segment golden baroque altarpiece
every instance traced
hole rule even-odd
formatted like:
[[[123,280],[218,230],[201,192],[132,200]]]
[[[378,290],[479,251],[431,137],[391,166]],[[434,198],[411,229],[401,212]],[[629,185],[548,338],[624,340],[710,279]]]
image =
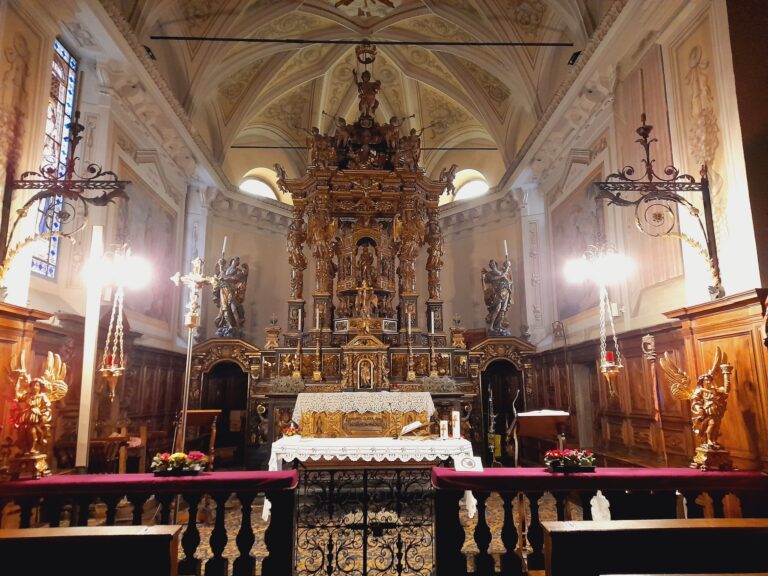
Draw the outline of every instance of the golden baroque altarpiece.
[[[293,198],[293,217],[287,233],[288,260],[291,270],[287,329],[279,342],[279,327],[267,326],[267,343],[263,351],[236,339],[212,339],[195,348],[190,406],[198,406],[207,366],[230,359],[249,368],[248,444],[259,446],[276,439],[289,423],[297,391],[332,392],[348,390],[432,391],[437,419],[449,419],[451,410],[461,410],[465,436],[481,443],[482,418],[479,400],[479,363],[484,351],[467,350],[461,326],[445,326],[441,290],[444,244],[438,209],[440,195],[452,192],[455,166],[443,171],[437,181],[430,179],[420,165],[422,129],[401,134],[400,127],[408,117],[394,117],[383,125],[374,120],[381,82],[372,80],[368,66],[374,62],[377,48],[366,43],[357,48],[358,62],[366,67],[360,76],[352,74],[359,93],[359,118],[349,125],[344,118],[334,117],[335,133],[327,136],[314,127],[308,135],[309,163],[305,175],[290,179],[281,165],[275,165],[279,187]],[[426,250],[427,299],[423,301],[417,289],[417,259]],[[508,338],[515,361],[535,350],[526,341]],[[314,261],[315,278],[305,284],[308,256]],[[249,356],[251,362],[238,361],[238,356]]]

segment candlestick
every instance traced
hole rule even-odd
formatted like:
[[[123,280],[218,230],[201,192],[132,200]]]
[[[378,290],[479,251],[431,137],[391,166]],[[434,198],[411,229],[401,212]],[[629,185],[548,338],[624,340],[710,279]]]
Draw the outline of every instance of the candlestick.
[[[222,255],[223,257],[226,251],[227,241],[227,236],[225,235],[224,237],[222,251]]]
[[[508,258],[508,250],[507,245],[507,241],[505,238],[504,242],[504,246],[505,258]]]

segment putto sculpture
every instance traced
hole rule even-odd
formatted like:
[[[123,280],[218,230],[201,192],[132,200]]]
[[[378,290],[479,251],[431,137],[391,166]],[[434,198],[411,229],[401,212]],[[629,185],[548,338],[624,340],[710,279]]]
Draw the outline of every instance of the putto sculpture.
[[[488,311],[486,319],[490,336],[510,336],[511,333],[508,328],[509,324],[505,317],[510,305],[515,302],[513,290],[514,284],[511,274],[511,264],[507,257],[500,269],[496,260],[490,259],[488,268],[482,268],[481,279],[485,301]]]
[[[219,313],[214,321],[217,328],[216,335],[220,337],[233,338],[238,338],[242,336],[242,330],[245,320],[243,303],[246,291],[249,268],[246,263],[241,263],[239,257],[230,258],[229,262],[222,256],[216,266],[213,287],[213,296],[215,305],[219,308]]]
[[[32,378],[25,366],[25,357],[22,351],[17,363],[15,357],[11,363],[12,380],[14,380],[15,394],[12,410],[12,422],[17,435],[15,445],[19,453],[11,459],[10,470],[12,478],[39,478],[51,474],[47,462],[47,452],[51,434],[52,404],[62,399],[67,394],[68,386],[65,382],[67,367],[58,354],[48,353],[43,373],[41,377]]]
[[[696,453],[691,464],[691,468],[728,470],[732,468],[732,462],[728,452],[717,442],[730,391],[730,378],[733,367],[727,363],[727,358],[717,346],[713,363],[710,369],[699,377],[695,386],[691,387],[689,375],[677,366],[668,351],[659,361],[671,387],[672,395],[679,400],[689,400],[691,408],[691,421],[697,444]],[[722,373],[722,384],[716,384],[716,374],[719,369]]]

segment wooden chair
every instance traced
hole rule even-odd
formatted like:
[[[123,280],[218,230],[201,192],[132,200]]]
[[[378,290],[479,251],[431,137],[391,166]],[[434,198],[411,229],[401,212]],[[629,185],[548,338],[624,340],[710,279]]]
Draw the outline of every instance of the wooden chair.
[[[213,410],[187,410],[187,428],[196,427],[202,431],[204,429],[210,429],[210,438],[208,444],[208,449],[207,453],[208,459],[208,470],[214,470],[216,430],[217,421],[222,411],[218,408]]]

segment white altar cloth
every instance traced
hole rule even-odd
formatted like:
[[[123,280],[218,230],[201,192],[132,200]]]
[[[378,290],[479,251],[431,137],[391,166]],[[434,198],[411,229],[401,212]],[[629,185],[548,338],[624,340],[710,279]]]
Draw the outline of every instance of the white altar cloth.
[[[403,438],[399,439],[378,437],[374,438],[304,438],[297,435],[281,438],[273,443],[269,465],[269,470],[282,470],[282,462],[298,461],[342,460],[374,462],[423,461],[444,460],[464,455],[472,455],[472,444],[466,439],[454,439],[442,440],[438,439],[420,440]]]
[[[473,454],[471,443],[466,439],[428,440],[381,438],[303,438],[298,435],[288,437],[284,436],[273,443],[269,463],[269,470],[281,470],[283,461],[289,462],[295,460],[301,461],[338,460],[388,462],[429,461],[440,460]],[[476,501],[470,491],[465,496],[468,514],[473,518],[476,508]],[[269,518],[271,506],[269,501],[265,499],[262,517],[265,522]]]
[[[435,408],[430,392],[396,392],[383,391],[379,392],[347,392],[325,393],[298,393],[292,417],[297,424],[301,423],[302,414],[309,411],[318,412],[322,411],[337,412],[426,412],[430,419],[435,410]]]

